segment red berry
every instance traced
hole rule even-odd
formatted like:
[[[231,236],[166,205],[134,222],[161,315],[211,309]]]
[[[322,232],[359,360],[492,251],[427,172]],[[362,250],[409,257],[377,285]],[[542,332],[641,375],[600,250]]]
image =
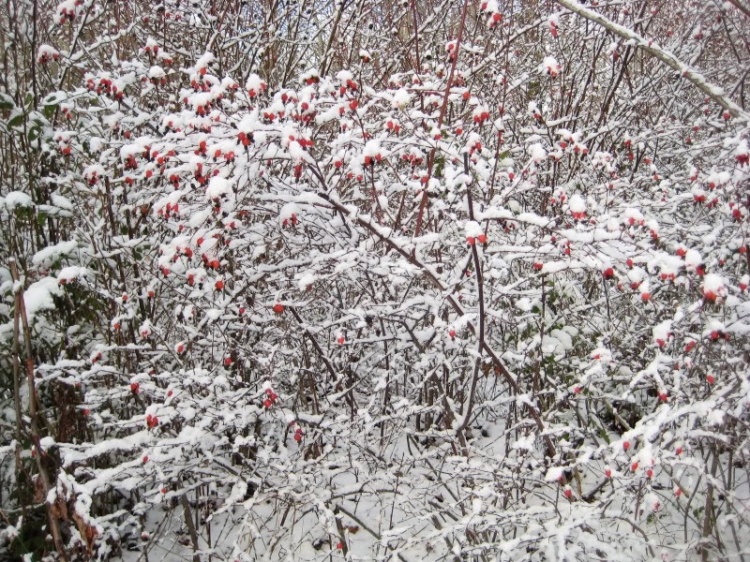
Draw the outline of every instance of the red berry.
[[[264,399],[263,405],[266,407],[264,408],[269,408],[272,406],[272,402],[271,399],[267,399],[265,401]]]
[[[567,489],[563,491],[566,498],[571,498],[572,494],[572,490],[571,489]]]
[[[222,280],[218,280],[215,284],[216,289],[219,290],[223,290],[224,288],[224,283]]]
[[[274,305],[273,310],[276,314],[282,314],[285,308],[284,305],[278,303]]]
[[[345,338],[343,337],[339,337],[337,340],[338,344],[342,345],[345,341]]]
[[[639,465],[639,463],[637,462],[635,462],[631,464],[631,470],[634,472],[638,469]]]
[[[611,478],[612,477],[612,473],[611,469],[606,469],[605,474],[605,475],[607,478]]]
[[[148,456],[144,456],[142,460],[142,461],[144,464],[148,462],[149,461],[149,457]]]
[[[135,382],[137,383],[131,383],[130,387],[131,391],[135,394],[138,394],[139,392],[139,383]]]
[[[630,446],[630,443],[627,441],[623,443],[623,448],[625,451],[629,450]]]
[[[481,234],[477,237],[477,239],[481,244],[485,244],[487,241],[487,237],[485,236],[487,235]]]

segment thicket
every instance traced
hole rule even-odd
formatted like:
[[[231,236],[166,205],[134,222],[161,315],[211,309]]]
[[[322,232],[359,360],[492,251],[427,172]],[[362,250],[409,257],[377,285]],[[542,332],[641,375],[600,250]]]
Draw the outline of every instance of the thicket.
[[[37,560],[186,559],[201,560],[747,560],[750,520],[748,228],[750,205],[748,85],[750,9],[742,2],[586,1],[138,0],[7,0],[0,9],[0,257],[0,557]]]

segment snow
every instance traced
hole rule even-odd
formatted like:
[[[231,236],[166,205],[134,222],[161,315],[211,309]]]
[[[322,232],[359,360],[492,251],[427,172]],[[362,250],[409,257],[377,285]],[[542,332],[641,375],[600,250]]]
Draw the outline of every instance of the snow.
[[[209,185],[206,191],[207,199],[214,199],[219,198],[224,195],[230,192],[231,188],[230,182],[225,178],[217,176],[210,179]]]
[[[465,227],[465,231],[466,237],[471,237],[476,238],[484,233],[482,226],[478,222],[474,221],[467,221]]]
[[[727,295],[726,282],[722,277],[716,274],[708,274],[704,276],[703,288],[703,292],[707,299],[714,300],[718,297],[724,297]]]
[[[28,208],[34,206],[31,198],[28,194],[18,191],[13,191],[6,194],[4,198],[0,198],[0,202],[9,210],[13,210],[17,208]]]
[[[584,200],[578,193],[572,195],[569,201],[569,207],[571,212],[578,213],[582,213],[586,212],[587,208],[586,204]]]
[[[534,163],[539,164],[545,161],[547,157],[547,152],[540,143],[535,143],[529,147],[529,154],[531,158]]]
[[[412,97],[410,93],[406,89],[402,88],[394,92],[392,99],[392,106],[395,108],[403,108],[409,104]]]
[[[51,310],[55,308],[53,297],[58,296],[62,296],[63,290],[57,278],[50,277],[46,277],[29,286],[24,293],[24,301],[27,314],[31,319],[38,313],[45,310]]]
[[[60,270],[57,277],[58,282],[65,281],[70,282],[86,276],[88,275],[88,269],[84,267],[76,266],[69,266]]]
[[[551,56],[546,56],[539,67],[539,72],[553,76],[557,75],[560,71],[560,66],[555,57]]]
[[[69,241],[64,241],[54,245],[47,247],[34,254],[31,262],[38,266],[43,265],[48,265],[64,256],[72,253],[78,245],[77,241],[73,240]]]

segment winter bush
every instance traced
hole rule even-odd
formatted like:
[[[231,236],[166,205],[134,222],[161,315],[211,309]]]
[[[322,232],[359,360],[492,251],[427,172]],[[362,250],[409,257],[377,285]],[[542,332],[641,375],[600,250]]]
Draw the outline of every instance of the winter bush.
[[[12,0],[2,8],[4,78],[0,85],[0,219],[0,350],[2,551],[11,560],[255,560],[746,560],[750,519],[748,470],[750,279],[747,232],[750,207],[747,23],[750,13],[743,3],[532,1],[311,2]]]

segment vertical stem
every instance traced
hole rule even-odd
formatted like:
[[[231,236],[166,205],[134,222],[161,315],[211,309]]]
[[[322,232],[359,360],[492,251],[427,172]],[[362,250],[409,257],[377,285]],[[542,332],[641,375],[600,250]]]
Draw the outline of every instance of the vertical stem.
[[[43,463],[43,452],[40,442],[38,403],[38,397],[36,391],[34,377],[34,367],[31,349],[31,335],[23,295],[23,285],[20,280],[15,259],[10,259],[10,266],[12,277],[15,284],[15,325],[18,326],[18,317],[20,316],[23,326],[26,367],[29,389],[29,410],[31,425],[31,435],[36,457],[37,467],[42,480],[46,499],[51,486],[51,480],[46,468]],[[52,506],[45,500],[48,519],[56,550],[62,562],[68,561],[57,516],[52,513]]]
[[[458,59],[467,12],[469,0],[464,0],[464,3],[461,20],[456,42],[455,52],[447,82],[438,121],[438,128],[441,130],[447,108],[450,91]],[[432,174],[437,146],[437,144],[428,157],[428,171],[427,173],[428,181],[425,187],[420,203],[416,226],[414,233],[414,237],[418,237],[420,233],[423,216],[428,197],[427,187]]]

